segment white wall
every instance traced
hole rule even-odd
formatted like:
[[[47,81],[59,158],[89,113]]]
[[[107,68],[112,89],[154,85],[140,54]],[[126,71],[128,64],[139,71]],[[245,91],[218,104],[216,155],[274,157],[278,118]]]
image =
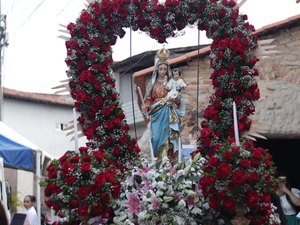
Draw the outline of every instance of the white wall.
[[[29,140],[54,157],[58,157],[68,150],[74,150],[75,143],[70,141],[71,136],[66,136],[66,132],[60,130],[56,127],[61,123],[66,124],[71,121],[73,121],[73,114],[72,107],[68,106],[49,104],[39,103],[21,100],[17,100],[9,98],[4,99],[3,121],[9,126],[14,129]],[[79,142],[79,146],[84,145],[86,141],[85,138],[81,138]]]

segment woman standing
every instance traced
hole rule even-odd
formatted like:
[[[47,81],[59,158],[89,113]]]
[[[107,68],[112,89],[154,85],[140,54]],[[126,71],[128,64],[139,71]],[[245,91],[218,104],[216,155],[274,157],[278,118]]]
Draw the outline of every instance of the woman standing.
[[[26,210],[26,218],[25,225],[38,225],[38,222],[37,213],[34,207],[36,200],[35,196],[31,195],[26,195],[24,198],[24,206]]]
[[[175,152],[181,148],[180,137],[180,126],[181,122],[180,117],[184,116],[185,112],[185,107],[184,103],[182,99],[178,97],[174,98],[168,97],[168,91],[165,86],[171,77],[171,71],[167,59],[170,53],[167,49],[163,49],[157,52],[158,61],[157,61],[150,81],[147,87],[145,96],[144,101],[145,106],[143,110],[145,112],[147,112],[150,117],[151,141],[152,155],[155,157],[160,157],[164,149],[172,156]]]

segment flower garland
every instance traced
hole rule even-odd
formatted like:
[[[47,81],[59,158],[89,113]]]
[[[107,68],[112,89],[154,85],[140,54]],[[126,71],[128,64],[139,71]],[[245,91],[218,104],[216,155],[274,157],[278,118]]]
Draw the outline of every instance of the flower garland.
[[[98,150],[103,153],[108,164],[118,168],[124,168],[128,162],[133,163],[139,150],[136,146],[135,140],[131,139],[128,133],[129,128],[119,102],[111,69],[112,57],[111,46],[115,44],[118,36],[122,38],[125,34],[124,28],[130,27],[134,30],[141,30],[160,43],[164,43],[167,38],[176,36],[178,32],[187,26],[196,26],[200,30],[205,30],[208,37],[214,39],[211,48],[211,66],[214,70],[211,77],[215,91],[211,98],[208,106],[203,113],[206,120],[202,124],[202,128],[198,143],[198,151],[207,152],[218,148],[222,142],[233,136],[232,103],[234,99],[237,105],[239,131],[244,132],[250,129],[251,122],[248,117],[255,111],[253,102],[259,98],[259,93],[255,79],[258,73],[254,66],[257,60],[254,54],[257,44],[256,36],[252,34],[255,28],[247,22],[247,16],[241,15],[235,1],[231,0],[166,0],[164,4],[160,3],[156,0],[96,0],[88,5],[82,12],[76,23],[70,23],[67,27],[71,37],[66,43],[67,52],[66,63],[68,67],[67,75],[70,79],[71,96],[74,98],[77,111],[81,114],[78,120],[81,125],[84,134],[89,141],[88,145],[91,149]],[[213,150],[209,155],[213,155]]]

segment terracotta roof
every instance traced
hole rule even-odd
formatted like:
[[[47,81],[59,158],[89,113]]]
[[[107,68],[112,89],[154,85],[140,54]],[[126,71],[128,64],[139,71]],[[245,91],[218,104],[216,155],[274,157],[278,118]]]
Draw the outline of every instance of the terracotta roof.
[[[46,104],[50,104],[67,106],[73,107],[73,102],[65,97],[61,95],[51,94],[36,93],[26,92],[20,91],[7,88],[3,88],[4,97],[7,98],[9,98],[21,100]]]
[[[168,61],[169,64],[178,64],[178,63],[186,61],[198,55],[204,55],[209,53],[210,49],[210,47],[209,46],[198,50],[193,50],[195,51],[190,52],[178,57],[170,59]],[[138,77],[144,75],[153,71],[154,70],[154,66],[152,66],[145,69],[138,71],[132,75],[134,76],[132,77]]]
[[[283,20],[267,25],[261,28],[256,30],[255,33],[259,36],[265,35],[266,34],[274,30],[277,30],[283,27],[285,27],[299,21],[300,23],[300,14],[293,16]],[[210,50],[210,46],[203,48],[190,52],[176,58],[175,58],[168,60],[169,64],[177,64],[182,62],[187,61],[198,56],[201,56],[209,54]],[[154,70],[154,66],[152,66],[145,69],[135,72],[133,75],[134,78],[142,76],[151,72]],[[297,0],[297,2],[300,2],[300,0]]]

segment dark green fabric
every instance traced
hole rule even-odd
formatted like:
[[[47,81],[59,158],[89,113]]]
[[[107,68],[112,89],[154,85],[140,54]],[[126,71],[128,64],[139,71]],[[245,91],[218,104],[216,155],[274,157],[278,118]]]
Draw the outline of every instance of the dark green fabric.
[[[288,225],[299,225],[299,222],[297,218],[296,219],[296,215],[285,215],[287,219]]]

